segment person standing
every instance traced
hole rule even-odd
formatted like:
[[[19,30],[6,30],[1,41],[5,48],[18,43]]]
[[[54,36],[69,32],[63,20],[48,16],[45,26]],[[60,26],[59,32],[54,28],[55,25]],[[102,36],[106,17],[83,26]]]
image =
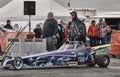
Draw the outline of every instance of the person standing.
[[[111,40],[111,38],[112,30],[110,26],[107,26],[107,32],[105,38],[105,44],[109,44]]]
[[[107,30],[108,26],[106,22],[103,23],[102,32],[102,39],[101,44],[105,44],[105,37],[107,33]]]
[[[55,21],[54,16],[52,12],[49,12],[47,17],[48,17],[46,21],[45,20],[42,34],[45,39],[46,37],[47,45],[47,50],[49,51],[56,50],[55,43],[54,45],[55,41],[57,32],[58,27],[57,29],[58,24],[56,20]]]
[[[86,41],[86,30],[85,19],[82,20],[82,24],[81,31],[82,29],[81,34],[81,40],[84,44]]]
[[[19,25],[16,23],[13,28],[14,30],[14,31],[18,32],[19,30]]]
[[[9,29],[13,29],[13,27],[11,25],[11,21],[9,20],[7,20],[7,23],[4,27],[4,28]]]
[[[98,34],[97,43],[100,45],[102,42],[102,31],[103,23],[103,19],[101,19],[103,18],[99,19],[99,23],[97,25],[98,30]]]
[[[65,41],[66,42],[70,41],[69,40],[68,35],[68,25],[66,25],[64,29]]]
[[[57,49],[64,43],[65,34],[64,36],[64,28],[62,24],[63,22],[64,21],[60,20],[58,22],[58,31],[56,36],[57,40],[57,47],[56,45]]]
[[[73,11],[70,13],[72,18],[72,21],[69,22],[68,27],[69,41],[80,41],[81,27],[82,23],[81,20],[79,20],[77,16],[77,12],[75,11]]]
[[[40,24],[37,24],[35,30],[34,28],[35,38],[41,38],[42,29],[41,28]]]
[[[92,20],[91,24],[88,29],[88,35],[90,39],[90,46],[92,47],[97,45],[96,41],[97,41],[98,34],[98,30],[96,25],[94,24],[96,23],[95,20]]]

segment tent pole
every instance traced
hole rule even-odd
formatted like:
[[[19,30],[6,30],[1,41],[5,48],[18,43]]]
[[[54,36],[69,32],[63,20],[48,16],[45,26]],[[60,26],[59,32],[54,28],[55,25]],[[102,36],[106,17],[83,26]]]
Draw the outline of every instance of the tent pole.
[[[31,15],[29,15],[29,32],[31,32]]]

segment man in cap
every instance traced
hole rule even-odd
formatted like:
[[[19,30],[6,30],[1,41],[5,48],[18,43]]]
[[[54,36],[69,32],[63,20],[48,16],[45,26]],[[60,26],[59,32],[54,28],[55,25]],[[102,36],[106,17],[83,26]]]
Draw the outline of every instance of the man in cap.
[[[81,27],[82,23],[81,20],[79,20],[77,16],[77,12],[75,11],[73,11],[69,14],[71,14],[72,21],[69,22],[68,27],[69,37],[69,41],[80,41]]]

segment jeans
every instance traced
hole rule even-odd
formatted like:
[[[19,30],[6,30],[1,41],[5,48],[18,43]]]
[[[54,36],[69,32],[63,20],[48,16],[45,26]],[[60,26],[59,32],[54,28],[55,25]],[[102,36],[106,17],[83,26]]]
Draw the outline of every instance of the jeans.
[[[50,51],[56,50],[55,44],[55,40],[51,37],[46,37],[47,45],[47,50]]]

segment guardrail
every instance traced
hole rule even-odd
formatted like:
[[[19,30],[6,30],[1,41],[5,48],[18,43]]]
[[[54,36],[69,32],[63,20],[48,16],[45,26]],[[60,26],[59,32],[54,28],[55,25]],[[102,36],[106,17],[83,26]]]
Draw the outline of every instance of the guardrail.
[[[13,46],[11,47],[8,54],[11,56],[15,57],[18,56],[26,56],[39,53],[46,52],[47,52],[46,49],[46,39],[16,39],[14,42]],[[7,41],[7,45],[8,44],[14,39],[8,39]]]

